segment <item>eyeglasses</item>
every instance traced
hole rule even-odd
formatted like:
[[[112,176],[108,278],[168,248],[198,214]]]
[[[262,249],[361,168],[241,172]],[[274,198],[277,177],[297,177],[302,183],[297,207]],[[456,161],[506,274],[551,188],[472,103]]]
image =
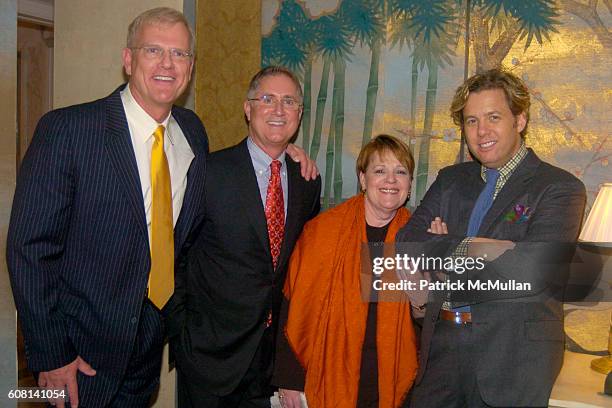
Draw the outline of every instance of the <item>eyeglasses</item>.
[[[143,50],[144,57],[151,60],[162,60],[167,50],[171,58],[181,61],[185,61],[189,59],[193,56],[192,52],[187,51],[175,48],[166,49],[156,46],[143,46],[141,47],[132,47],[129,49],[136,50]]]
[[[279,102],[284,109],[296,111],[303,105],[295,99],[291,97],[287,97],[279,98],[275,96],[267,94],[265,94],[257,98],[248,98],[247,101],[252,101],[259,102],[262,106],[266,108],[270,108],[275,107]]]

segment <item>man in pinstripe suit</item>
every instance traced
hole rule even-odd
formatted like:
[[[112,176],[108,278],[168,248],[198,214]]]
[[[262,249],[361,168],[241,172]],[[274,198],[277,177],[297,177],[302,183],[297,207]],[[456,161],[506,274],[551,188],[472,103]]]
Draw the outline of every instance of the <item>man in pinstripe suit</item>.
[[[71,407],[145,407],[158,384],[164,335],[162,313],[146,297],[150,267],[151,200],[150,157],[156,128],[163,124],[165,131],[162,137],[169,173],[174,231],[174,253],[178,254],[195,221],[203,194],[205,165],[208,143],[203,125],[194,112],[172,105],[188,86],[193,66],[193,36],[184,15],[170,8],[158,8],[142,13],[130,25],[126,47],[123,51],[123,63],[130,80],[106,98],[50,112],[41,119],[19,174],[9,229],[7,256],[15,301],[22,325],[29,368],[37,374],[39,386],[68,390]],[[164,308],[172,307],[173,299]]]

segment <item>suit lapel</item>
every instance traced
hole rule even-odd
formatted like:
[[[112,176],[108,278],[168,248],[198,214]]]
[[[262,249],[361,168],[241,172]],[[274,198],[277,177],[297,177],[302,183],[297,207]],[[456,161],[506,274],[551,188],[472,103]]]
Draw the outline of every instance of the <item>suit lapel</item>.
[[[179,254],[181,248],[189,232],[200,207],[204,194],[205,161],[207,152],[206,146],[200,138],[205,138],[205,135],[195,134],[192,127],[188,126],[182,116],[174,108],[173,116],[181,129],[190,146],[194,156],[187,174],[187,185],[181,210],[175,226],[175,254]]]
[[[141,222],[138,223],[140,231],[148,242],[148,236],[143,198],[138,169],[125,113],[123,107],[119,92],[126,86],[124,85],[115,90],[107,99],[106,108],[106,148],[112,163],[117,172],[119,182],[123,185],[134,216]]]
[[[285,264],[288,260],[291,254],[287,247],[289,242],[293,242],[297,239],[296,234],[299,234],[298,227],[298,221],[300,208],[303,202],[303,190],[299,188],[300,178],[300,173],[299,164],[295,162],[286,154],[285,162],[287,167],[288,192],[287,215],[285,222],[285,230],[277,270],[282,270]]]
[[[239,198],[249,220],[250,225],[254,228],[257,237],[261,244],[270,256],[270,248],[264,207],[262,201],[255,172],[245,138],[236,148],[235,153],[236,153],[232,172],[238,179],[234,181],[238,187],[239,194]]]
[[[530,149],[529,152],[523,161],[515,170],[514,172],[504,185],[484,219],[479,230],[479,236],[487,236],[491,233],[491,229],[498,224],[498,220],[503,214],[507,207],[513,203],[519,195],[523,194],[527,190],[525,186],[529,183],[534,176],[541,161]]]

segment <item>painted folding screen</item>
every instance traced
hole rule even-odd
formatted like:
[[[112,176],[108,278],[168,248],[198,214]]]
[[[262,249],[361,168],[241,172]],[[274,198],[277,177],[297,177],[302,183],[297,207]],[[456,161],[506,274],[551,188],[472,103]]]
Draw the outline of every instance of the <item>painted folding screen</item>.
[[[517,1],[499,0],[284,0],[262,0],[262,65],[279,64],[287,66],[299,74],[305,90],[304,115],[298,142],[316,159],[324,181],[324,204],[328,207],[356,193],[355,160],[361,146],[377,133],[386,133],[399,137],[410,144],[417,162],[410,206],[417,204],[441,167],[470,158],[468,153],[461,154],[460,130],[452,123],[448,110],[454,91],[464,78],[478,71],[502,65],[525,80],[533,97],[527,143],[541,158],[573,173],[586,184],[591,204],[601,183],[612,179],[609,163],[612,147],[612,92],[611,88],[612,14],[610,1],[546,0]]]

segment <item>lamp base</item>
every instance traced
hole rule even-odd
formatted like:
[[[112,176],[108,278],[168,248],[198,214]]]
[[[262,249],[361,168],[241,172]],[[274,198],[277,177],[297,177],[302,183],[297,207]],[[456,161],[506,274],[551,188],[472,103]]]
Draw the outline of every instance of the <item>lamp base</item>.
[[[591,361],[591,368],[596,371],[605,375],[609,374],[612,370],[612,356],[609,355],[607,356],[595,359]]]

